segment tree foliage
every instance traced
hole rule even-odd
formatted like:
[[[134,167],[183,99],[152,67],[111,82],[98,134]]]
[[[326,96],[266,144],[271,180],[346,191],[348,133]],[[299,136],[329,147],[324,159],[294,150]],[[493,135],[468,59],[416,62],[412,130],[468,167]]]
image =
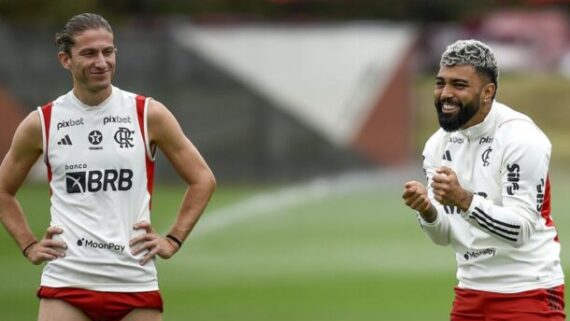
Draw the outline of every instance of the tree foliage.
[[[103,15],[113,21],[134,16],[152,17],[171,16],[183,16],[199,20],[292,20],[303,21],[322,20],[375,19],[417,21],[422,22],[447,21],[473,18],[489,10],[507,6],[534,6],[538,1],[492,0],[468,1],[446,0],[166,0],[27,0],[0,0],[0,20],[29,23],[35,22],[60,24],[75,14],[83,12],[95,12]]]

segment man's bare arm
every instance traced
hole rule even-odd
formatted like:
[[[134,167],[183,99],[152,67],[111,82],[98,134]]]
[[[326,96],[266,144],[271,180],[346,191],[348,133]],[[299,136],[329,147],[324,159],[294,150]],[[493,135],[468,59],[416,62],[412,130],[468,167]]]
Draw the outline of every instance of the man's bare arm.
[[[38,242],[32,232],[21,207],[16,198],[16,194],[33,166],[42,153],[42,136],[40,119],[36,110],[27,116],[18,127],[14,135],[11,146],[0,166],[0,221],[24,253],[29,260],[36,264],[64,256],[65,243],[50,239],[55,234],[61,233],[60,229],[52,228],[46,234],[42,240]]]
[[[196,148],[184,134],[178,122],[166,107],[157,101],[151,100],[149,104],[148,117],[149,141],[158,147],[167,157],[180,176],[188,185],[178,213],[168,235],[181,242],[186,239],[203,212],[216,186],[214,175]],[[157,238],[156,234],[147,222],[136,223],[135,228],[144,228],[148,234],[132,239],[131,245],[142,244],[135,248],[135,254],[147,249],[149,252],[140,263],[144,265],[155,253],[164,258],[172,256],[179,246],[178,242],[168,238]],[[172,245],[168,247],[164,246],[164,241]],[[143,245],[142,241],[147,243]]]

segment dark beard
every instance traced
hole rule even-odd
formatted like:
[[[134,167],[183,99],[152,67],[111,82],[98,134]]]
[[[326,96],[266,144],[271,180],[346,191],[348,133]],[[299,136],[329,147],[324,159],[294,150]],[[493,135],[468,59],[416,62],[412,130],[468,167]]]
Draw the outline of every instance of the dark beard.
[[[447,132],[452,132],[457,130],[464,126],[477,112],[479,108],[479,99],[477,98],[466,105],[459,102],[452,101],[451,99],[443,100],[436,100],[435,105],[436,109],[440,126]],[[452,115],[444,114],[442,111],[442,106],[445,102],[456,104],[454,105],[459,105],[459,110],[457,114]]]

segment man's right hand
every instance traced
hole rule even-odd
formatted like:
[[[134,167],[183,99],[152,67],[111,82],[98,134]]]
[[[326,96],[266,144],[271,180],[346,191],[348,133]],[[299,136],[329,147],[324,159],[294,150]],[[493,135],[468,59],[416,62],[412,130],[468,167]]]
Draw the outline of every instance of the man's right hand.
[[[416,181],[410,181],[404,184],[404,191],[402,197],[405,201],[406,205],[414,210],[418,211],[424,220],[428,222],[432,222],[437,218],[437,213],[432,205],[430,200],[426,189],[423,184]]]
[[[68,248],[65,242],[53,239],[54,235],[60,234],[64,233],[62,228],[52,226],[47,229],[45,234],[43,238],[37,243],[33,244],[25,253],[26,257],[35,265],[39,265],[45,261],[50,261],[59,258],[65,257],[65,250]]]

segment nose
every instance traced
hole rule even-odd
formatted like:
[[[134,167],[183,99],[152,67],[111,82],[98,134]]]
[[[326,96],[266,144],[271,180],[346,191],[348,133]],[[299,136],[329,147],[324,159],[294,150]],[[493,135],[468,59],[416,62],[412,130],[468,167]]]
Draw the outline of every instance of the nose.
[[[97,56],[95,62],[95,66],[101,68],[105,68],[107,64],[106,61],[105,57],[101,51]]]
[[[441,89],[440,98],[442,99],[451,98],[454,96],[453,92],[450,87],[451,86],[446,85]]]

